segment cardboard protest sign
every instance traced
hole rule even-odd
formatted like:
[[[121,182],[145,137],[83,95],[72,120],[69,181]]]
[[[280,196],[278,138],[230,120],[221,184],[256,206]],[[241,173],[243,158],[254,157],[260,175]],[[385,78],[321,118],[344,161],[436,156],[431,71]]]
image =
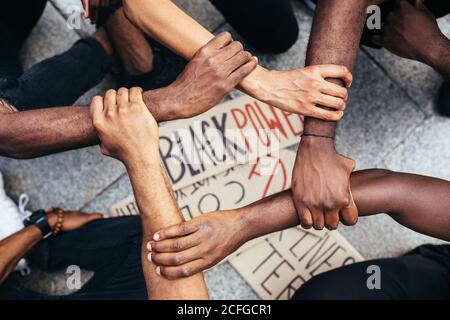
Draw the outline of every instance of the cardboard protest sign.
[[[280,192],[290,188],[291,182],[291,173],[294,165],[296,154],[293,150],[286,149],[279,151],[279,159],[270,155],[257,159],[256,164],[241,165],[227,170],[219,174],[201,180],[179,190],[174,191],[175,198],[185,219],[188,220],[196,216],[206,213],[218,210],[225,210],[239,208],[247,205],[266,197]],[[115,217],[113,216],[135,215],[139,214],[139,210],[132,195],[110,207],[108,216]],[[253,246],[271,235],[251,241],[242,247],[240,251]],[[323,233],[313,229],[309,229],[305,232],[311,233],[320,237]]]
[[[160,128],[160,153],[173,187],[175,198],[186,220],[208,212],[239,208],[290,188],[292,171],[297,153],[286,148],[299,142],[303,126],[301,117],[283,112],[249,97],[245,96],[220,105],[208,112],[192,119],[170,122]],[[227,259],[258,294],[262,299],[288,299],[301,284],[317,273],[362,259],[355,249],[337,232],[306,230],[296,227],[255,239],[247,243]],[[131,196],[110,207],[110,216],[134,215],[140,213],[133,197]]]
[[[299,142],[303,129],[303,120],[301,116],[285,112],[248,96],[244,96],[219,105],[205,113],[193,118],[172,121],[160,127],[160,153],[170,181],[174,190],[178,190],[195,182],[220,173],[241,164],[254,163],[258,157],[276,152]]]
[[[256,201],[289,188],[291,174],[296,154],[295,152],[286,149],[280,151],[280,156],[279,158],[268,155],[257,159],[256,163],[238,166],[227,170],[219,174],[201,180],[179,190],[174,191],[175,198],[185,218],[190,219],[201,214],[213,211],[232,209],[242,207]],[[134,201],[134,197],[131,196],[110,207],[110,216],[118,216],[139,214],[138,208]]]
[[[287,149],[279,151],[279,158],[271,156],[265,156],[258,159],[255,164],[251,164],[243,165],[228,169],[224,172],[214,176],[203,179],[179,190],[174,191],[175,198],[185,219],[189,220],[199,215],[213,211],[233,209],[242,207],[257,201],[268,196],[281,192],[289,188],[291,183],[291,174],[297,152]],[[139,210],[133,196],[130,196],[113,205],[109,210],[109,216],[113,216],[135,215],[139,214]],[[251,247],[264,239],[255,239],[247,243],[240,249],[236,253]],[[311,229],[306,232],[316,232]]]
[[[300,228],[290,228],[268,237],[248,250],[241,251],[228,260],[262,299],[269,300],[286,300],[291,299],[296,290],[304,283],[312,277],[320,273],[342,266],[363,260],[359,253],[336,231],[324,231],[319,234],[310,233]]]

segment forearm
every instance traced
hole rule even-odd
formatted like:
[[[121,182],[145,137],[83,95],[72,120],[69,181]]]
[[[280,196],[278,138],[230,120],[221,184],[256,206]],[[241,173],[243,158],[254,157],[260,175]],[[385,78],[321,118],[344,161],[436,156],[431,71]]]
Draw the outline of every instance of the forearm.
[[[82,106],[69,106],[63,107],[47,108],[27,111],[7,113],[0,113],[0,155],[20,159],[32,158],[46,155],[95,145],[99,143],[97,135],[93,127],[88,107]],[[172,104],[165,104],[165,99],[171,95],[171,87],[144,92],[144,99],[147,106],[157,121],[163,121],[172,120],[177,117],[178,110],[174,109]]]
[[[435,48],[431,52],[427,52],[426,55],[428,57],[426,63],[428,64],[445,77],[450,78],[450,40],[441,34],[435,42]]]
[[[385,212],[402,225],[421,233],[450,241],[450,216],[447,210],[450,206],[450,182],[438,179],[410,174],[397,173],[384,170],[366,170],[353,173],[351,177],[351,184],[353,195],[361,217]],[[244,217],[243,230],[247,241],[257,237],[298,225],[300,222],[292,198],[291,191],[289,190],[261,200],[247,207],[238,210]]]
[[[366,9],[371,1],[365,0],[349,0],[345,1],[335,0],[320,0],[316,9],[307,52],[306,61],[306,65],[334,64],[345,66],[352,70],[356,60],[360,41],[366,17]],[[336,126],[336,122],[329,122],[313,118],[306,117],[304,131],[323,135],[334,136]],[[344,84],[341,80],[335,79],[329,79],[327,80],[343,86]]]
[[[124,0],[124,12],[133,24],[163,44],[174,52],[188,60],[191,60],[195,53],[215,36],[202,26],[169,0]],[[240,84],[240,88],[250,95],[254,95],[254,90],[255,82],[263,76],[266,70],[258,65],[255,70],[246,77]]]
[[[0,284],[4,282],[9,276],[20,259],[24,257],[42,238],[42,234],[38,228],[34,226],[30,226],[0,241]]]
[[[156,266],[147,259],[148,252],[145,246],[152,239],[152,235],[157,231],[165,227],[176,224],[181,223],[183,218],[173,197],[171,189],[159,160],[152,160],[136,161],[131,165],[127,165],[128,171],[133,188],[136,200],[141,213],[143,229],[142,261],[144,274],[146,280],[149,298],[158,300],[163,299],[208,299],[208,293],[202,273],[178,280],[168,280],[159,276],[156,272]]]
[[[0,154],[6,156],[16,158],[30,158],[92,145],[97,144],[98,140],[90,120],[89,109],[85,107],[75,107],[69,107],[51,108],[19,112],[4,114],[0,114]]]

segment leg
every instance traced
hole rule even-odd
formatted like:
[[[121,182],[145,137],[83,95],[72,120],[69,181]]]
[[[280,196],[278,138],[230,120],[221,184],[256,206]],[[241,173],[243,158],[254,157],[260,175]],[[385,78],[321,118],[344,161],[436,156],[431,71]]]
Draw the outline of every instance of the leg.
[[[361,262],[336,269],[319,275],[313,278],[300,288],[292,298],[296,300],[325,300],[384,299],[450,299],[450,273],[449,269],[450,261],[450,246],[446,246],[427,246],[421,247],[406,255],[395,259],[383,259]],[[368,289],[367,282],[370,275],[367,271],[370,265],[377,265],[380,269],[381,289]]]
[[[95,221],[78,230],[62,234],[56,238],[41,242],[34,253],[33,257],[38,266],[44,270],[49,271],[66,267],[70,265],[77,265],[81,268],[91,270],[95,272],[94,276],[77,292],[66,298],[77,299],[147,299],[147,292],[143,274],[140,255],[142,235],[140,217],[122,217]]]
[[[0,91],[0,98],[5,99],[20,110],[72,104],[84,93],[101,81],[109,69],[111,62],[111,58],[99,42],[93,38],[88,38],[77,41],[73,47],[64,53],[43,61],[35,65],[18,78],[14,80],[10,80]]]
[[[286,51],[297,41],[299,29],[290,0],[210,0],[215,6],[225,17],[228,22],[247,40],[257,49],[265,53],[281,53]]]

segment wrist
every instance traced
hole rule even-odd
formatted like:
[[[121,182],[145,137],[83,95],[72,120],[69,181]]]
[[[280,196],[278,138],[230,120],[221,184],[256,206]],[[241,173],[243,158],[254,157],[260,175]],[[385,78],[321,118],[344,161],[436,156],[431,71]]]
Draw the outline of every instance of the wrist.
[[[423,57],[422,62],[426,64],[439,71],[443,69],[443,63],[445,68],[448,63],[443,57],[449,56],[450,50],[450,40],[446,38],[442,33],[437,38],[432,40],[432,46],[426,46],[422,47],[427,51],[423,53]],[[429,48],[434,48],[431,50],[426,50]]]
[[[52,230],[54,230],[55,227],[57,222],[57,215],[55,213],[51,212],[46,214],[47,220]]]
[[[268,70],[258,65],[255,70],[242,80],[239,86],[240,89],[249,95],[261,101],[267,101],[269,98],[269,92],[263,88],[265,87],[263,84],[270,76],[271,71]]]
[[[237,240],[237,244],[240,246],[253,239],[257,237],[256,233],[255,233],[253,220],[251,206],[247,206],[249,207],[245,207],[238,209],[234,210],[229,214],[232,215],[235,222],[234,224],[237,226],[237,231],[234,238]]]
[[[159,154],[158,155],[159,150],[157,151],[143,152],[136,154],[131,154],[126,156],[123,162],[130,174],[136,172],[142,172],[147,169],[154,171],[154,170],[158,170],[162,169]]]
[[[181,108],[176,98],[176,91],[174,88],[175,83],[170,86],[158,89],[146,91],[143,95],[144,102],[149,110],[153,116],[158,122],[163,121],[173,120],[179,118],[179,113]]]
[[[301,138],[300,145],[301,149],[316,149],[314,150],[321,149],[327,150],[331,149],[335,151],[334,140],[332,139],[320,137],[312,136],[306,136]]]

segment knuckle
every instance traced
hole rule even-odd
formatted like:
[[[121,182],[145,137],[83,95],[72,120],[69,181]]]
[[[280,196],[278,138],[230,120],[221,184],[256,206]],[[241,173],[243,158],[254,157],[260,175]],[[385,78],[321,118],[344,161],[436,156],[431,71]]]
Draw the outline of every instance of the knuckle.
[[[226,31],[225,31],[223,32],[218,36],[225,38],[223,39],[232,39],[232,36],[230,32]]]
[[[201,229],[202,233],[207,234],[212,233],[212,225],[210,221],[204,221],[199,225],[199,229],[200,231]]]
[[[320,67],[318,66],[313,65],[315,66],[310,66],[308,67],[308,71],[312,72],[313,73],[319,73],[320,71]]]
[[[350,200],[348,196],[344,196],[339,199],[339,202],[338,202],[341,207],[348,207],[350,204]]]
[[[182,224],[181,223],[180,228],[181,233],[187,233],[189,230],[189,228],[187,224]]]
[[[174,241],[171,245],[171,249],[173,250],[177,250],[175,251],[182,249],[182,246],[180,242],[178,241]]]
[[[323,204],[323,208],[327,211],[330,211],[336,208],[336,202],[333,200],[328,200]]]
[[[228,93],[229,85],[227,83],[223,82],[220,83],[216,85],[217,91],[218,91],[222,94],[226,93],[227,91]]]
[[[250,60],[248,59],[252,58],[252,54],[250,52],[246,51],[244,51],[243,54],[243,58],[245,58],[245,60]]]
[[[338,108],[342,108],[344,106],[345,102],[343,99],[338,99],[336,103],[336,105]]]
[[[177,265],[181,264],[182,260],[181,256],[179,255],[175,255],[170,259],[170,263],[173,265]]]
[[[181,268],[180,272],[182,277],[187,277],[191,276],[192,272],[191,268],[190,268],[186,266],[185,266]]]
[[[236,50],[242,51],[244,48],[243,44],[239,41],[234,41],[233,45],[238,49]]]
[[[208,57],[207,59],[206,57],[205,64],[209,67],[211,67],[215,65],[213,57]]]
[[[197,56],[200,58],[204,58],[203,57],[207,56],[207,48],[205,47],[200,48],[197,52]]]

